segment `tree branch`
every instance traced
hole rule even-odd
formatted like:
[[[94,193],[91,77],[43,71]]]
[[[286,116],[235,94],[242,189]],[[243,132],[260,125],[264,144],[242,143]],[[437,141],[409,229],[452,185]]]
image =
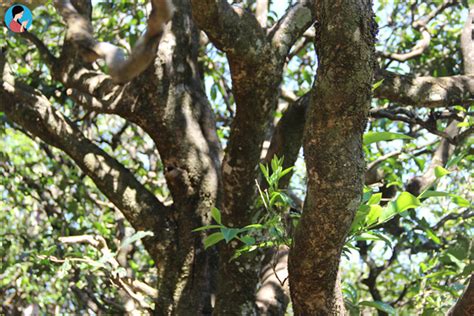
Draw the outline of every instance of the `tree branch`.
[[[409,112],[400,110],[401,111],[393,110],[393,111],[386,109],[381,108],[371,109],[370,114],[372,118],[387,118],[392,121],[399,121],[404,122],[412,126],[418,125],[433,134],[441,137],[447,139],[451,143],[455,143],[454,137],[457,135],[450,135],[443,131],[438,130],[436,126],[436,120],[424,120]]]
[[[431,40],[431,35],[427,28],[424,26],[419,28],[419,30],[421,33],[422,37],[410,51],[405,53],[390,53],[388,54],[384,53],[380,53],[383,57],[401,62],[417,57],[421,55],[426,51],[430,44]]]
[[[269,35],[271,39],[273,46],[276,47],[281,57],[286,57],[292,46],[315,21],[314,0],[300,0],[298,3],[291,7],[286,13],[271,30]]]
[[[407,186],[407,191],[417,196],[433,183],[436,178],[435,173],[436,167],[445,165],[450,157],[454,153],[455,146],[448,141],[450,140],[446,138],[441,140],[439,146],[433,155],[431,163],[427,171],[421,176],[412,178]],[[472,26],[469,22],[473,23],[472,19],[474,15],[474,10],[471,10],[461,36],[461,45],[463,49],[463,56],[464,64],[468,67],[463,70],[468,75],[474,76],[474,68],[469,68],[471,64],[467,60],[471,57],[470,52],[465,51],[466,47],[470,47],[472,45],[472,38],[467,40],[470,44],[466,43],[466,39],[465,35],[466,29],[471,30]],[[445,133],[449,135],[451,139],[457,138],[458,143],[462,142],[465,135],[459,138],[460,128],[458,127],[459,121],[455,119],[446,127]],[[471,80],[471,88],[474,86],[474,80]],[[474,96],[471,89],[471,99]],[[474,5],[471,5],[471,9],[473,9]]]
[[[171,18],[173,14],[173,7],[169,0],[151,0],[152,10],[147,22],[147,30],[137,42],[130,55],[127,59],[124,52],[118,47],[106,42],[98,42],[92,35],[93,31],[91,23],[87,18],[80,14],[74,5],[68,0],[56,0],[55,5],[59,12],[63,17],[66,23],[68,30],[68,38],[81,48],[83,55],[87,61],[91,62],[98,58],[103,58],[108,66],[110,74],[114,82],[122,84],[131,80],[143,72],[152,62],[156,56],[157,49],[163,32],[164,26]]]
[[[470,4],[469,9],[469,13],[467,17],[466,21],[464,25],[461,37],[461,49],[463,57],[463,66],[465,74],[474,74],[474,4]]]
[[[121,210],[136,230],[151,230],[155,232],[161,226],[162,235],[168,226],[167,218],[170,210],[157,200],[155,196],[136,180],[133,174],[121,164],[87,139],[71,122],[54,109],[46,98],[38,92],[22,85],[13,83],[8,80],[3,82],[3,87],[0,91],[1,100],[9,100],[9,102],[1,101],[0,110],[6,113],[7,117],[44,141],[66,152],[95,183],[100,190]]]
[[[432,228],[433,232],[439,229],[444,226],[445,223],[451,220],[456,220],[461,218],[464,219],[468,219],[474,217],[474,211],[469,210],[471,209],[466,209],[466,210],[460,213],[452,213],[448,214],[439,220]]]
[[[454,152],[455,146],[449,142],[447,138],[441,140],[439,145],[432,157],[431,162],[426,172],[421,176],[415,177],[411,179],[407,185],[407,191],[411,193],[416,196],[420,195],[423,191],[433,183],[436,178],[435,174],[435,170],[437,166],[443,167],[447,162],[450,157]],[[448,126],[445,131],[453,139],[458,133],[459,129],[456,125],[460,122],[454,119]]]
[[[50,68],[56,66],[57,58],[53,55],[42,41],[34,34],[28,31],[23,32],[18,34],[33,43],[37,48],[40,53],[40,54]]]
[[[85,68],[81,65],[67,65],[64,61],[66,56],[61,56],[61,58],[57,58],[51,53],[43,42],[35,35],[29,32],[24,32],[19,34],[35,45],[48,66],[53,77],[64,84],[68,88],[67,93],[72,99],[87,109],[100,113],[120,114],[126,116],[134,109],[129,106],[135,102],[124,96],[131,95],[127,93],[131,88],[128,86],[117,86],[113,81],[111,77],[102,73]],[[75,62],[77,60],[71,59]]]
[[[346,313],[338,280],[339,266],[343,245],[361,198],[365,168],[362,138],[367,121],[371,97],[370,86],[372,82],[375,59],[375,37],[377,30],[370,1],[340,1],[318,0],[315,6],[319,24],[317,30],[316,43],[319,65],[308,113],[304,136],[304,146],[306,166],[308,177],[308,188],[303,212],[295,232],[289,257],[290,289],[295,315],[341,315]]]
[[[474,315],[474,274],[471,274],[469,281],[466,287],[464,292],[453,307],[448,311],[447,316],[457,316]]]
[[[239,7],[233,7],[225,0],[191,0],[193,15],[194,19],[202,30],[206,33],[211,42],[219,49],[232,56],[239,56],[248,58],[253,60],[260,55],[265,39],[265,33],[254,15],[247,11]]]
[[[376,98],[386,99],[395,102],[416,107],[426,107],[431,108],[456,105],[461,104],[466,104],[474,100],[474,75],[461,75],[446,77],[417,77],[410,75],[402,75],[387,71],[380,71],[377,75],[375,81],[384,80],[380,86],[373,92]]]
[[[446,0],[437,7],[437,8],[424,17],[423,17],[412,23],[412,26],[422,34],[422,37],[410,51],[405,53],[396,53],[388,54],[382,53],[382,56],[391,59],[401,62],[403,62],[409,59],[419,56],[425,52],[429,46],[431,41],[431,35],[427,28],[427,24],[439,14],[449,7],[457,4],[457,0]]]
[[[303,137],[305,118],[310,99],[310,92],[301,97],[290,105],[276,125],[264,162],[269,163],[275,155],[279,157],[284,157],[284,164],[283,168],[287,168],[293,166],[303,143]],[[291,176],[289,173],[280,183],[282,187],[286,187],[289,182]]]
[[[257,0],[256,3],[256,17],[259,23],[262,28],[266,28],[267,23],[269,0]]]

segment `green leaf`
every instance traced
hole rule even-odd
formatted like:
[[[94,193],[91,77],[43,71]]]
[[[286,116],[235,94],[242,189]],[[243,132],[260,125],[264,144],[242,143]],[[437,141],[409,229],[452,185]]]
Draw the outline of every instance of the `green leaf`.
[[[224,236],[222,232],[217,232],[210,235],[203,240],[205,249],[209,248],[210,247],[223,240],[224,238]]]
[[[226,242],[227,243],[233,239],[235,237],[236,237],[239,232],[239,229],[233,228],[222,227],[221,230],[222,233]]]
[[[366,205],[361,205],[357,211],[354,219],[351,226],[350,231],[351,232],[353,233],[357,231],[361,228],[362,228],[365,221],[366,217],[370,210],[370,206]]]
[[[255,238],[252,237],[248,235],[244,236],[243,236],[239,238],[242,242],[249,246],[250,245],[256,244],[255,243]]]
[[[372,87],[372,92],[374,91],[379,87],[380,87],[384,80],[383,78],[382,80],[375,82]]]
[[[450,168],[451,166],[455,166],[467,155],[463,153],[462,153],[450,159],[446,165],[446,168]]]
[[[373,232],[365,232],[356,237],[355,238],[356,241],[382,241],[389,245],[391,248],[391,243],[390,239],[386,236],[382,234]]]
[[[446,192],[436,191],[426,191],[421,194],[420,193],[419,199],[422,199],[432,197],[446,197],[450,196],[450,194]]]
[[[419,197],[421,199],[433,197],[450,197],[452,201],[461,207],[470,207],[471,203],[466,199],[458,195],[440,191],[433,191],[429,190],[431,191],[426,191],[422,193]]]
[[[217,87],[214,83],[214,85],[212,85],[210,93],[211,95],[211,99],[214,100],[216,99],[217,95]]]
[[[389,314],[395,314],[396,312],[396,310],[390,305],[386,303],[379,301],[363,301],[359,303],[359,305],[373,307],[381,311],[385,312]]]
[[[380,238],[380,240],[385,242],[391,249],[392,247],[392,242],[389,237],[381,233],[372,232],[370,232],[374,235]]]
[[[274,156],[272,160],[271,161],[271,168],[274,173],[277,170],[278,166],[278,161],[279,163],[277,156]]]
[[[197,228],[191,231],[193,232],[197,232],[201,231],[206,230],[217,228],[221,228],[223,226],[221,225],[208,225],[204,226]]]
[[[222,224],[221,219],[221,214],[219,210],[215,207],[214,206],[211,210],[211,215],[214,220],[219,224]]]
[[[427,228],[426,230],[425,228],[425,231],[429,239],[430,239],[434,242],[439,245],[441,244],[441,241],[439,237],[437,237],[431,229]]]
[[[413,139],[412,137],[402,134],[390,132],[369,132],[363,135],[363,142],[366,146],[373,143],[383,141],[387,141],[399,139]]]
[[[367,203],[368,205],[379,204],[379,201],[380,203],[382,197],[382,193],[375,193],[377,194],[373,194],[370,198]]]
[[[268,168],[264,165],[260,163],[259,166],[262,173],[265,177],[266,178],[270,177],[269,176],[269,173]]]
[[[379,223],[383,223],[387,221],[392,218],[392,217],[405,211],[412,208],[415,208],[421,205],[421,203],[418,198],[414,196],[408,192],[402,192],[396,200],[397,201],[390,202],[383,210],[381,215],[379,219]]]
[[[370,210],[366,217],[366,221],[369,226],[377,222],[381,215],[383,211],[383,208],[379,205],[370,205]]]
[[[286,169],[281,172],[279,176],[281,178],[285,176],[287,174],[293,170],[293,167],[290,167]]]
[[[457,195],[451,194],[450,194],[452,201],[458,205],[458,206],[463,207],[470,207],[472,206],[471,202],[470,202],[466,199]]]
[[[133,243],[147,236],[152,236],[154,235],[153,232],[149,231],[138,231],[133,235],[125,239],[120,246],[120,248],[124,248]]]
[[[246,226],[245,225],[244,229],[263,229],[264,227],[264,225],[260,224],[251,224]]]
[[[374,235],[369,232],[365,232],[367,233],[363,233],[356,237],[355,238],[356,241],[379,241],[380,239],[379,237]]]
[[[434,171],[435,173],[436,178],[438,179],[450,173],[449,171],[444,168],[440,166],[436,166]]]
[[[368,190],[364,189],[363,197],[362,198],[362,203],[360,204],[365,204],[370,199],[373,194],[372,190],[370,189]]]

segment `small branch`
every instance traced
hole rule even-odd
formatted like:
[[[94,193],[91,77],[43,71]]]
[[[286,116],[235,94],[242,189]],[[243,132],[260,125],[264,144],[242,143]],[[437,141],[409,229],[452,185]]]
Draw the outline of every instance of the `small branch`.
[[[403,111],[403,109],[400,109],[401,114],[397,111],[392,111],[385,109],[374,109],[370,111],[371,117],[376,118],[387,118],[393,121],[399,121],[404,122],[412,126],[418,125],[435,135],[439,136],[446,139],[451,143],[454,143],[454,136],[448,134],[448,133],[438,130],[436,126],[435,122],[429,121],[425,121],[413,115],[406,115]]]
[[[90,245],[99,250],[106,249],[104,250],[109,250],[109,249],[105,240],[102,236],[98,235],[94,236],[90,235],[81,235],[79,236],[73,236],[59,237],[59,241],[62,243],[66,244],[70,244],[85,243]]]
[[[367,165],[367,172],[369,173],[381,163],[391,158],[396,157],[404,153],[409,153],[425,148],[434,144],[438,142],[440,140],[436,140],[427,144],[421,145],[414,148],[406,148],[396,151],[391,152],[384,155],[371,162]],[[425,150],[422,151],[425,152]]]
[[[46,46],[37,36],[32,33],[28,31],[26,31],[18,34],[33,43],[37,48],[43,58],[50,68],[54,67],[56,65],[57,59],[49,50]]]
[[[282,87],[280,93],[280,97],[287,102],[290,103],[296,102],[298,100],[298,96],[292,91],[284,88],[285,87]]]
[[[438,221],[431,229],[435,231],[439,229],[444,226],[444,225],[447,221],[461,219],[468,219],[474,217],[474,212],[468,209],[463,212],[459,213],[451,213],[445,216]]]
[[[433,183],[436,178],[435,173],[435,169],[439,166],[443,167],[447,162],[453,153],[455,148],[453,144],[449,142],[448,138],[446,138],[441,140],[439,145],[432,157],[431,162],[427,170],[423,175],[412,178],[409,182],[406,187],[407,191],[417,196]],[[448,126],[444,132],[452,139],[458,134],[459,130],[457,126],[458,122],[457,120],[453,120]]]
[[[421,55],[426,51],[430,44],[431,40],[431,35],[427,28],[427,24],[439,14],[445,10],[445,9],[458,3],[456,0],[446,0],[426,16],[418,20],[413,22],[412,25],[417,31],[421,32],[422,37],[410,51],[405,53],[396,53],[388,54],[382,53],[381,55],[386,58],[387,58],[401,62],[417,57]]]
[[[422,27],[420,30],[422,35],[422,39],[420,39],[412,49],[411,51],[404,53],[390,53],[392,54],[381,53],[380,55],[387,58],[401,62],[417,57],[421,55],[426,51],[430,44],[431,40],[431,35],[429,31],[428,31],[426,27]]]

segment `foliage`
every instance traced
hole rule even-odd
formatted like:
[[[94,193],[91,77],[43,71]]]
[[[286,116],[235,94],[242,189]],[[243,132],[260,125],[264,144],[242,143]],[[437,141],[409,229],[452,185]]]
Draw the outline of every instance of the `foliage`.
[[[213,206],[211,212],[211,216],[217,224],[210,225],[199,227],[193,231],[197,232],[205,230],[219,229],[219,231],[211,234],[203,241],[206,249],[224,240],[227,244],[235,239],[243,243],[243,246],[235,252],[234,258],[238,257],[245,253],[254,251],[260,248],[275,247],[282,245],[291,246],[291,237],[288,232],[298,223],[294,219],[298,218],[298,215],[293,215],[293,218],[287,219],[284,214],[291,204],[291,200],[278,185],[280,180],[286,175],[292,171],[293,167],[283,169],[283,157],[279,158],[275,156],[271,161],[271,167],[260,163],[260,169],[266,182],[266,187],[263,191],[257,180],[256,183],[259,194],[259,198],[256,204],[255,208],[261,210],[256,212],[255,222],[242,228],[235,228],[226,226],[222,222],[222,216],[220,210]]]
[[[363,140],[366,161],[370,164],[376,162],[381,175],[376,183],[367,184],[344,248],[341,266],[345,302],[352,314],[381,312],[400,315],[439,315],[445,313],[459,296],[474,269],[473,234],[473,138],[458,145],[446,165],[434,169],[436,181],[418,197],[408,192],[406,186],[410,179],[427,171],[448,124],[453,116],[461,118],[458,126],[465,130],[474,126],[473,104],[458,104],[449,109],[423,109],[404,107],[384,99],[375,99],[372,107],[401,112],[405,119],[371,117]],[[66,154],[46,144],[11,122],[0,111],[0,292],[2,313],[19,313],[24,308],[35,304],[43,314],[89,314],[90,310],[78,293],[87,293],[87,299],[111,314],[124,313],[124,306],[132,299],[111,280],[116,275],[143,281],[154,287],[157,281],[155,264],[139,240],[149,236],[144,232],[135,232],[117,210]],[[136,125],[116,116],[98,115],[79,106],[69,97],[63,85],[54,80],[38,51],[23,38],[1,31],[0,46],[8,48],[8,60],[20,81],[41,91],[57,109],[77,125],[86,136],[125,166],[162,201],[170,202],[172,198],[166,184],[163,167],[155,145],[148,135]],[[274,157],[269,166],[260,164],[262,179],[257,181],[254,208],[256,214],[251,224],[243,227],[230,227],[223,210],[214,207],[210,212],[215,223],[194,230],[209,233],[204,242],[205,248],[238,242],[235,258],[262,248],[291,245],[292,232],[302,211],[297,209],[293,194],[304,201],[307,182],[303,158],[301,154],[294,168],[283,168],[283,158]],[[460,4],[447,8],[426,25],[432,36],[429,49],[421,56],[401,62],[381,58],[381,68],[402,73],[438,76],[462,74],[462,60],[459,50],[459,35],[467,11]],[[414,20],[425,16],[441,4],[443,0],[419,1],[414,4],[398,0],[379,0],[375,2],[376,18],[380,28],[377,50],[381,52],[409,52],[421,37],[421,32],[411,28]],[[114,42],[127,49],[133,46],[146,25],[145,0],[113,1],[98,1],[93,10],[93,26],[98,40]],[[220,141],[226,148],[235,108],[229,65],[224,53],[208,43],[199,53],[207,95],[216,116]],[[298,97],[304,95],[312,86],[317,66],[315,50],[308,38],[303,38],[294,46],[299,48],[286,66],[282,86]],[[35,33],[56,57],[61,53],[65,29],[52,4],[34,9]],[[111,249],[108,256],[89,244],[67,245],[59,241],[62,236],[100,235]],[[269,23],[276,21],[285,7],[274,0],[269,13]],[[291,172],[293,176],[288,188],[281,188],[281,179]],[[286,106],[285,100],[274,113],[275,120],[282,117]],[[371,87],[375,94],[385,82],[377,81]],[[242,6],[253,9],[255,1],[240,1]],[[112,266],[111,259],[119,261],[124,270]],[[101,61],[90,68],[106,70]],[[423,126],[408,122],[426,122]],[[145,300],[153,306],[153,299]]]

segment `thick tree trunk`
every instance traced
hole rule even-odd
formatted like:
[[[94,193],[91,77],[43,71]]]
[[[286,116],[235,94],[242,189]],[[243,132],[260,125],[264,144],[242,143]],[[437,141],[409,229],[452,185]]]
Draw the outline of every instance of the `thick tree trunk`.
[[[316,42],[319,64],[305,131],[304,147],[309,183],[304,209],[294,240],[289,259],[290,287],[295,315],[340,315],[346,313],[338,284],[338,271],[341,253],[349,227],[361,200],[364,174],[364,160],[362,146],[362,137],[366,124],[370,102],[371,88],[374,65],[374,46],[376,29],[370,1],[366,0],[336,1],[322,0],[317,3],[316,12],[319,23],[317,30]]]
[[[174,216],[176,226],[174,247],[167,254],[165,262],[156,262],[160,272],[159,294],[156,310],[157,315],[207,315],[212,312],[211,299],[212,261],[216,259],[214,250],[205,251],[202,242],[205,233],[193,233],[193,229],[210,223],[209,211],[215,204],[219,194],[220,174],[220,147],[215,128],[215,122],[210,105],[206,98],[198,69],[199,32],[192,21],[189,2],[185,0],[175,0],[177,10],[171,23],[163,36],[154,65],[135,83],[142,108],[138,108],[132,119],[145,129],[156,144],[165,169],[165,176],[174,201],[173,205],[176,212]]]
[[[251,223],[256,190],[254,182],[258,175],[256,166],[260,159],[261,150],[267,125],[272,110],[276,107],[278,99],[277,90],[281,80],[280,67],[269,50],[266,59],[262,59],[260,64],[248,64],[230,59],[233,83],[233,91],[237,105],[237,112],[232,125],[232,130],[223,164],[223,219],[226,225],[233,227],[243,227]],[[241,245],[235,242],[226,245],[222,245],[219,250],[219,276],[217,297],[215,311],[215,315],[250,315],[256,313],[255,295],[261,258],[256,253],[246,254],[231,261],[235,252]]]

